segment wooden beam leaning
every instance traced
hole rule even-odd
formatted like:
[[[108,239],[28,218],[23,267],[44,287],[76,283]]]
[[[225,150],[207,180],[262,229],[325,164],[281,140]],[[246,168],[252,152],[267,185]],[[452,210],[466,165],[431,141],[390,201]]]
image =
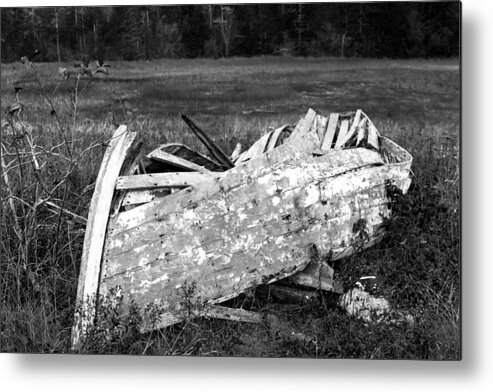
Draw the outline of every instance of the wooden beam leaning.
[[[362,112],[359,108],[355,114],[353,121],[348,131],[345,136],[341,141],[341,148],[343,148],[351,144],[350,141],[352,137],[353,139],[353,135],[358,136],[354,134],[357,132],[357,131],[361,116]]]
[[[338,150],[342,149],[342,147],[346,140],[346,136],[348,132],[349,128],[349,121],[347,120],[342,120],[339,131],[339,134],[335,143],[334,150]]]
[[[281,133],[286,127],[287,126],[282,126],[273,131],[272,130],[272,135],[265,149],[265,151],[270,151],[274,149],[276,145],[278,139]]]
[[[303,139],[310,131],[313,123],[315,119],[316,113],[313,109],[309,109],[305,117],[298,122],[295,128],[288,139],[288,143],[298,143],[299,139]]]
[[[106,231],[111,205],[115,189],[116,180],[127,157],[127,153],[133,144],[137,135],[135,132],[127,132],[126,125],[121,125],[115,132],[109,143],[101,164],[89,210],[82,255],[77,294],[77,303],[81,308],[76,311],[72,335],[72,348],[78,347],[87,330],[94,323],[95,305],[98,289],[100,270]]]
[[[363,118],[360,122],[358,129],[358,132],[356,144],[357,148],[359,146],[366,140],[368,131],[367,126],[367,119],[368,118],[364,117]]]
[[[328,123],[324,138],[321,144],[321,149],[324,150],[328,150],[332,148],[333,141],[334,137],[337,127],[339,119],[339,113],[331,113],[329,117]]]
[[[320,115],[316,115],[314,123],[318,137],[319,137],[320,145],[322,144],[326,131],[328,123],[328,118],[324,117]]]
[[[212,173],[212,172],[199,165],[185,159],[181,158],[169,153],[160,150],[156,150],[147,155],[147,157],[157,161],[164,162],[181,169],[184,169],[188,171],[196,171],[202,173],[208,174]]]
[[[239,155],[239,156],[235,163],[237,165],[259,156],[263,154],[266,150],[268,142],[271,137],[271,132],[267,132],[246,151]]]
[[[380,147],[380,135],[377,129],[374,125],[371,120],[368,119],[368,142],[367,140],[368,145],[372,147],[377,151],[379,151]]]
[[[167,143],[159,146],[156,150],[160,150],[197,164],[211,171],[223,171],[223,167],[220,163],[209,157],[191,148],[184,144],[180,143]]]
[[[234,164],[240,155],[242,148],[242,147],[241,143],[237,143],[233,152],[230,157],[230,159]]]
[[[346,140],[348,140],[350,136],[351,135],[355,133],[360,123],[361,119],[362,112],[361,109],[358,109],[355,114],[353,121],[353,122],[348,133],[348,136]]]
[[[188,117],[184,114],[182,114],[182,118],[194,133],[205,146],[216,160],[223,166],[225,170],[235,167],[234,166],[233,162],[229,159],[222,149],[212,141],[208,135],[202,130]]]
[[[117,178],[116,185],[116,190],[139,190],[153,188],[158,188],[171,187],[182,188],[197,185],[204,181],[209,180],[211,176],[206,174],[195,172],[171,172],[167,173],[158,173],[127,176],[122,176]]]

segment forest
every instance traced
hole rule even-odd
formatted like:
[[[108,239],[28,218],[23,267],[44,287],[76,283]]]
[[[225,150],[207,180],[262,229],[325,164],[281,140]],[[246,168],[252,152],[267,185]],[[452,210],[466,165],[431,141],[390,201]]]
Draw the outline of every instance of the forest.
[[[101,60],[148,60],[160,58],[185,58],[206,57],[210,58],[270,55],[390,58],[409,58],[454,57],[459,55],[461,3],[454,2],[413,2],[268,4],[264,3],[240,5],[208,4],[175,6],[51,7],[31,8],[1,8],[1,62],[18,61],[23,55],[32,58],[36,54],[36,61],[70,61],[88,57]]]

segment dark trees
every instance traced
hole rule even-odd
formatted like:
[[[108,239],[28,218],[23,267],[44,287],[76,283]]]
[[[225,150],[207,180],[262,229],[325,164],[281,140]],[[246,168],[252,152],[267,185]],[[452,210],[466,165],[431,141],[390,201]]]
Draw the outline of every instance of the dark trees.
[[[1,8],[1,61],[13,61],[38,49],[41,53],[37,60],[43,61],[72,60],[85,55],[95,58],[135,60],[165,57],[216,57],[266,55],[287,52],[293,55],[360,57],[445,57],[459,55],[460,21],[460,2],[382,2],[378,3],[336,3],[274,4],[216,5],[95,7],[22,8]]]

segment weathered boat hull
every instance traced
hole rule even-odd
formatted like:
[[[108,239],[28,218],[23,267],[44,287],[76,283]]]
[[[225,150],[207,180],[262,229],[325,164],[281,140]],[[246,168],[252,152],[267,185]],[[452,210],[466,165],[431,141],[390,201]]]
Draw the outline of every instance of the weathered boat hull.
[[[144,203],[127,210],[120,209],[121,201],[138,189],[120,190],[118,207],[109,218],[98,268],[98,287],[93,292],[103,296],[116,286],[123,295],[125,303],[132,302],[142,307],[155,303],[162,313],[160,321],[151,327],[158,328],[179,322],[193,314],[202,314],[207,307],[235,297],[253,287],[290,277],[295,283],[309,282],[312,277],[306,268],[315,262],[313,249],[319,259],[339,259],[376,242],[382,237],[381,223],[390,215],[388,189],[389,183],[406,192],[410,184],[409,172],[412,158],[406,151],[388,139],[380,138],[381,149],[394,158],[390,164],[382,153],[365,148],[319,150],[324,144],[324,133],[318,129],[314,114],[309,112],[293,132],[288,143],[278,146],[266,137],[264,144],[272,147],[265,152],[254,145],[255,153],[250,151],[239,158],[240,164],[225,172],[208,172],[187,175],[188,181],[196,181],[191,187],[185,182],[164,196],[141,199]],[[331,288],[330,279],[324,283]]]

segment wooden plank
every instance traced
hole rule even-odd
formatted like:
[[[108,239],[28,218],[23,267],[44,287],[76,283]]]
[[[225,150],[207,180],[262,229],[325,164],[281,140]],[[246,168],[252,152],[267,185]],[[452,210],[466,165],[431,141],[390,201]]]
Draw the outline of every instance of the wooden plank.
[[[158,161],[163,162],[178,168],[183,169],[187,171],[196,171],[200,173],[211,174],[212,172],[199,165],[184,159],[168,153],[160,150],[155,150],[147,155],[148,158]]]
[[[282,132],[286,127],[287,126],[283,126],[278,128],[271,133],[272,135],[267,146],[266,147],[265,151],[269,151],[273,150],[276,146],[276,144]]]
[[[132,175],[137,174],[141,169],[141,160],[145,158],[145,154],[143,151],[143,142],[139,139],[134,142],[131,147],[127,150],[126,157],[121,169],[120,175]]]
[[[311,341],[304,335],[293,331],[284,326],[287,324],[281,322],[276,315],[269,313],[254,312],[239,308],[231,308],[219,305],[207,305],[199,310],[192,310],[187,318],[191,319],[199,317],[207,317],[226,320],[228,321],[243,322],[258,324],[264,324],[273,329],[275,333],[284,338],[289,340],[300,341]],[[162,326],[153,324],[144,320],[141,330],[142,333],[151,331],[155,328],[159,328]]]
[[[381,146],[389,153],[393,155],[396,159],[396,163],[393,164],[393,166],[398,167],[405,173],[410,173],[412,163],[413,159],[412,155],[407,151],[388,138],[380,136]]]
[[[288,138],[284,142],[283,146],[288,154],[294,154],[297,152],[305,152],[312,151],[319,147],[319,139],[317,133],[311,130],[316,114],[316,112],[311,109],[309,109],[305,117],[299,121],[295,128]],[[280,150],[278,148],[272,151]]]
[[[125,207],[138,205],[147,203],[151,202],[156,199],[159,199],[165,197],[184,188],[175,188],[169,187],[171,188],[148,189],[140,190],[133,190],[124,192],[124,197],[121,205]]]
[[[191,186],[195,186],[211,178],[209,177],[211,176],[196,172],[168,172],[164,173],[159,173],[125,176],[118,177],[116,183],[116,190],[137,190],[155,188],[171,187],[184,188]]]
[[[316,115],[314,123],[314,127],[317,133],[319,139],[320,145],[322,144],[326,131],[328,123],[328,118],[324,117],[320,115]]]
[[[306,114],[304,118],[299,121],[288,139],[286,143],[296,144],[303,140],[307,134],[309,134],[316,116],[316,112],[312,109],[309,109]],[[317,138],[318,140],[318,135],[315,133],[313,133]]]
[[[274,316],[257,312],[249,311],[239,308],[231,308],[219,305],[204,305],[197,308],[189,307],[191,308],[186,310],[190,312],[185,319],[194,319],[198,317],[206,317],[219,319],[238,322],[243,322],[259,324],[271,321]],[[155,326],[143,319],[143,325],[141,325],[141,332],[150,332]]]
[[[357,137],[356,144],[357,147],[361,145],[367,140],[367,135],[368,131],[367,126],[367,119],[365,116],[360,122],[360,123],[358,127],[358,133]]]
[[[74,325],[72,332],[72,346],[77,347],[88,327],[92,325],[95,313],[94,302],[98,292],[98,286],[100,273],[101,261],[105,239],[106,229],[117,178],[125,161],[127,152],[131,147],[137,135],[135,132],[128,132],[126,125],[121,125],[115,132],[104,155],[96,182],[89,210],[83,248],[77,294],[77,303],[82,305],[81,311],[76,313]]]
[[[355,114],[349,133],[353,134],[356,130],[360,123],[362,112],[360,109],[358,109]]]
[[[154,189],[134,190],[125,192],[125,194],[123,199],[122,206],[128,206],[147,203],[152,201],[157,198],[166,196],[172,193],[170,188],[162,188],[160,189]]]
[[[330,292],[342,293],[342,286],[336,283],[333,279],[323,278],[319,279],[312,275],[301,272],[290,277],[289,278],[290,282],[295,283],[300,285],[314,288],[319,289]]]
[[[237,165],[250,160],[263,154],[265,151],[270,138],[271,138],[271,132],[266,133],[258,140],[246,151],[240,155],[235,163]]]
[[[224,168],[221,164],[205,155],[181,143],[168,143],[160,146],[155,150],[160,150],[171,154],[189,161],[197,164],[211,171],[224,171]]]
[[[371,121],[372,120],[368,120],[368,135],[367,144],[373,148],[378,152],[380,148],[380,144],[379,140],[380,136],[378,131],[377,129]]]
[[[335,142],[334,149],[336,150],[340,150],[343,146],[343,145],[346,140],[346,136],[348,132],[349,124],[349,120],[342,120],[339,130],[339,135],[338,133],[336,144]]]
[[[362,112],[359,108],[355,114],[351,126],[346,134],[343,139],[342,139],[340,144],[342,148],[346,147],[357,131],[361,116]]]
[[[294,129],[294,126],[290,125],[287,125],[281,132],[277,140],[275,148],[276,148],[284,144],[284,143],[289,137]]]
[[[139,140],[132,144],[132,145],[127,151],[125,160],[120,171],[120,176],[136,174],[143,169],[142,160],[146,158],[142,149],[143,145],[143,141],[139,139]],[[120,211],[125,194],[125,192],[116,192],[116,196],[113,201],[111,206],[109,223],[111,222]]]
[[[208,317],[221,319],[233,321],[253,323],[262,323],[266,320],[266,316],[261,313],[249,311],[239,308],[233,308],[225,307],[217,305],[210,305],[205,308],[205,310],[199,313],[199,315]]]
[[[233,152],[230,157],[231,160],[234,164],[240,155],[242,147],[241,143],[237,143]]]
[[[333,141],[336,131],[339,120],[339,114],[337,113],[331,113],[329,117],[327,128],[325,133],[324,138],[321,144],[321,149],[324,150],[328,150],[332,148]]]
[[[358,128],[357,128],[353,131],[348,131],[348,133],[346,137],[346,139],[342,144],[342,148],[351,148],[356,146],[357,136],[357,132]]]
[[[214,158],[222,165],[225,170],[232,168],[234,165],[221,148],[213,142],[211,138],[202,130],[188,117],[184,114],[182,114],[182,118],[194,133],[205,146]]]
[[[311,302],[318,299],[320,294],[315,291],[312,291],[296,288],[274,283],[266,287],[269,296],[282,303],[299,304],[303,304]]]
[[[312,261],[304,270],[287,278],[290,282],[305,286],[332,292],[342,293],[342,289],[341,285],[336,283],[333,278],[334,270],[325,263]]]

